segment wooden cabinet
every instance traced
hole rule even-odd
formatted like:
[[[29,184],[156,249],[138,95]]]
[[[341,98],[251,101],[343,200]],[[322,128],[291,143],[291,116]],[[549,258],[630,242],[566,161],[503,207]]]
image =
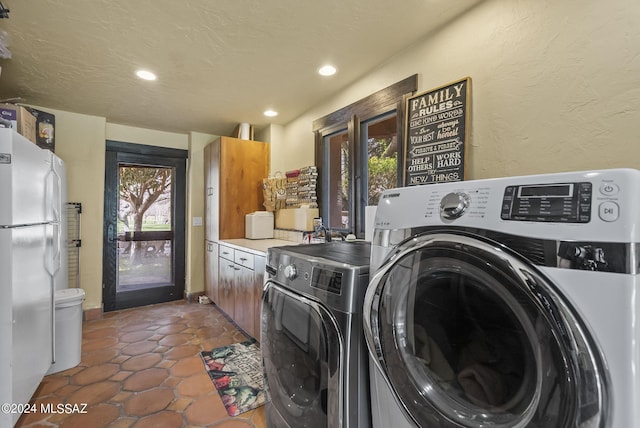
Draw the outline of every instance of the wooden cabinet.
[[[219,246],[217,242],[210,241],[206,240],[205,243],[205,293],[212,301],[217,303],[219,300],[219,263],[218,259],[219,253]]]
[[[229,304],[231,289],[224,287],[223,280],[230,281],[227,277],[221,278],[222,273],[218,258],[218,241],[225,239],[245,238],[245,215],[254,211],[264,210],[263,199],[262,180],[269,175],[270,148],[268,143],[238,139],[229,137],[220,137],[205,147],[204,152],[205,196],[205,292],[212,301],[222,307]],[[227,270],[223,273],[227,276],[231,273]]]
[[[253,289],[253,281],[254,271],[245,267],[236,265],[235,278],[236,294],[235,311],[235,315],[234,319],[239,326],[252,336],[255,337],[254,322],[254,316],[253,312],[254,308],[253,303],[255,299]]]
[[[260,313],[265,263],[265,256],[261,256],[220,244],[219,277],[220,286],[218,292],[219,307],[223,310],[242,328],[250,335],[259,340],[260,332]]]
[[[254,254],[236,249],[234,253],[235,269],[235,283],[236,291],[235,314],[234,320],[241,327],[251,335],[254,336],[254,330],[253,326],[254,322],[253,312],[254,292],[253,284],[254,266]]]
[[[236,268],[234,258],[234,249],[220,244],[219,267],[219,277],[218,298],[217,305],[235,321],[235,307],[236,295],[235,274]]]
[[[261,312],[264,283],[266,256],[255,256],[254,263],[254,274],[253,278],[254,298],[253,304],[254,306],[253,312],[254,320],[254,334],[251,335],[259,341],[261,340],[260,334],[261,330]]]
[[[220,137],[205,147],[204,152],[205,186],[206,205],[205,210],[205,240],[216,241],[227,239],[244,238],[245,234],[245,215],[257,211],[264,210],[262,180],[269,175],[270,148],[268,143],[225,137]]]

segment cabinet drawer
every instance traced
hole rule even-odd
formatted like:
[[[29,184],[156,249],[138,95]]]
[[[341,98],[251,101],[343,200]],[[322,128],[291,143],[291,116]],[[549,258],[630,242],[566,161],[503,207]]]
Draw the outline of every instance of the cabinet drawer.
[[[232,248],[224,245],[220,245],[219,254],[220,257],[231,261],[235,261],[235,250]]]
[[[243,251],[235,250],[235,256],[234,260],[236,263],[253,270],[254,268],[254,255]]]

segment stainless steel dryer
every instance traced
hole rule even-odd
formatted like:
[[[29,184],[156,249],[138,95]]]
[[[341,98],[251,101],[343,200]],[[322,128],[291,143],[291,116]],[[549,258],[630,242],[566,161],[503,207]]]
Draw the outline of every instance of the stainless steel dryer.
[[[270,400],[266,407],[267,426],[293,428],[370,427],[370,414],[368,380],[368,359],[362,324],[362,311],[364,296],[368,283],[370,258],[370,243],[357,241],[269,248],[267,255],[267,275],[262,309],[261,342],[266,388]]]

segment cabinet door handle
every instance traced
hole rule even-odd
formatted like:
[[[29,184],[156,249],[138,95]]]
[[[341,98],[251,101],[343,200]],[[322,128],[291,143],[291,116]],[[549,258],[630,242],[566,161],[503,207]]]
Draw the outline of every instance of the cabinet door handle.
[[[242,257],[238,259],[241,260],[243,262],[247,261],[249,259],[245,258]]]

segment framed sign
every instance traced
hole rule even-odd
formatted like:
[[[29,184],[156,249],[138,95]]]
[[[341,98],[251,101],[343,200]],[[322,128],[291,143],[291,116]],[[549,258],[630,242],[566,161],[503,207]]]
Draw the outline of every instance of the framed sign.
[[[465,159],[468,136],[469,105],[471,96],[471,77],[412,96],[406,100],[406,117],[404,185],[408,186],[465,180]]]

